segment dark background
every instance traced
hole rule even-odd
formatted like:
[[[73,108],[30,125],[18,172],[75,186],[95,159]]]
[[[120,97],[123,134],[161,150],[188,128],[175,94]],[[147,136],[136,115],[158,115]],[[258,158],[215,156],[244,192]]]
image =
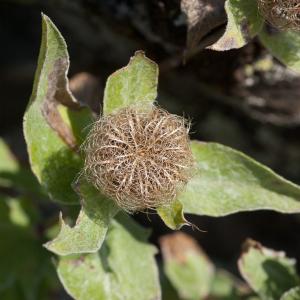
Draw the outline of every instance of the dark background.
[[[31,92],[41,36],[41,12],[47,14],[59,28],[67,42],[71,60],[70,77],[81,72],[87,72],[94,75],[98,84],[98,102],[93,103],[93,107],[98,110],[106,78],[113,71],[125,65],[136,50],[144,50],[149,57],[159,63],[161,72],[159,82],[159,96],[158,103],[173,113],[187,116],[192,119],[192,138],[205,141],[216,141],[240,150],[269,166],[277,172],[300,185],[300,79],[271,57],[255,39],[242,49],[223,52],[216,52],[209,50],[199,51],[183,64],[187,28],[180,10],[180,1],[173,0],[151,1],[100,0],[78,1],[57,0],[31,1],[0,1],[0,35],[1,39],[0,56],[0,136],[4,137],[23,164],[27,164],[26,151],[22,133],[22,117]],[[195,237],[211,258],[219,264],[237,273],[236,261],[240,252],[241,245],[246,238],[250,237],[259,241],[266,246],[286,251],[288,256],[295,257],[300,261],[300,217],[296,215],[284,215],[272,212],[262,212],[243,213],[221,218],[200,217],[190,216],[189,220],[208,233],[203,233],[187,228],[183,230]],[[135,217],[146,226],[153,229],[152,242],[157,243],[159,237],[169,231],[156,216],[150,216],[151,223],[143,213]],[[257,68],[249,74],[245,69],[260,60],[271,61],[273,65],[272,69]],[[215,31],[223,28],[219,27],[206,32],[206,36],[214,38]]]

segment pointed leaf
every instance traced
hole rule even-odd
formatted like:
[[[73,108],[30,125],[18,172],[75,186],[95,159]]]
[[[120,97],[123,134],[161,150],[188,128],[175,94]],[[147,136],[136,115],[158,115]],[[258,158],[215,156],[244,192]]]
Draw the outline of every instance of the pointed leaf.
[[[247,44],[261,29],[263,24],[263,20],[258,11],[257,1],[253,0],[249,1],[237,0],[226,0],[225,4],[225,8],[227,15],[228,21],[225,32],[221,38],[213,45],[209,47],[214,50],[221,51],[233,49],[240,48]]]
[[[31,98],[24,116],[24,133],[26,141],[32,169],[39,181],[46,189],[52,199],[64,203],[76,203],[78,202],[76,193],[71,189],[71,184],[81,168],[82,164],[82,160],[74,150],[81,141],[80,136],[81,129],[84,128],[91,122],[91,116],[87,109],[82,107],[74,98],[69,90],[68,84],[68,80],[66,76],[69,66],[69,60],[66,43],[58,30],[48,17],[43,14],[42,21],[42,39],[41,46],[32,94]],[[77,122],[79,114],[81,117],[81,122]],[[65,107],[66,113],[62,113]],[[79,123],[81,128],[77,128]]]
[[[179,230],[182,226],[186,225],[190,225],[190,224],[185,218],[183,211],[183,207],[182,203],[178,200],[175,200],[171,205],[157,208],[157,212],[158,214],[166,225],[170,228],[174,230]]]
[[[257,294],[264,300],[269,300],[280,299],[281,295],[289,289],[299,285],[299,278],[296,271],[296,263],[294,259],[287,258],[283,252],[276,252],[270,249],[264,248],[261,244],[248,239],[243,247],[243,252],[238,262],[239,269],[243,277]]]
[[[76,300],[100,300],[115,299],[146,300],[161,299],[158,277],[158,272],[154,258],[155,251],[154,247],[146,243],[147,233],[143,229],[127,216],[122,215],[118,217],[118,221],[113,221],[109,230],[106,241],[101,249],[98,253],[74,256],[60,257],[57,268],[58,275],[67,292]]]
[[[188,184],[184,192],[181,193],[178,198],[183,204],[185,213],[213,216],[223,216],[242,211],[249,211],[266,209],[286,213],[293,213],[300,212],[300,187],[286,180],[275,173],[271,170],[242,153],[225,146],[213,143],[202,143],[194,141],[191,143],[193,153],[198,165],[198,172]]]
[[[157,96],[158,72],[158,68],[157,64],[146,57],[143,51],[137,51],[133,57],[130,60],[129,64],[125,67],[113,73],[107,80],[104,94],[103,113],[106,115],[111,113],[118,109],[134,104],[141,103],[144,105],[151,105],[155,100]]]

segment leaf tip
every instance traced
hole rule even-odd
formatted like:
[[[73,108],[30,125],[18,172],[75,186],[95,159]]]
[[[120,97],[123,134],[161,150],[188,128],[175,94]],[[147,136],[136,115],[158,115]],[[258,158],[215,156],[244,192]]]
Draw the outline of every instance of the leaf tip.
[[[41,16],[43,24],[44,23],[52,23],[51,19],[45,14],[46,13],[41,12]]]
[[[137,50],[137,52],[136,50],[133,57],[140,57],[138,56],[142,57],[145,57],[146,55],[145,56],[145,51],[141,50]]]
[[[262,245],[258,242],[250,238],[249,238],[243,243],[242,248],[242,254],[246,254],[251,248],[256,248],[254,249],[260,250],[262,249]]]

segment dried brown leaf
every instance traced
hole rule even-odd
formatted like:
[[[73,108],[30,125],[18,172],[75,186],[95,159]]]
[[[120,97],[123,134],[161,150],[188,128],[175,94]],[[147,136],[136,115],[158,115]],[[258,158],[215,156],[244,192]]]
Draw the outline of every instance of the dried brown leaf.
[[[77,144],[76,140],[71,129],[64,121],[61,115],[58,110],[58,106],[61,105],[66,106],[73,110],[80,110],[82,106],[74,97],[71,92],[69,88],[68,80],[66,75],[69,67],[69,62],[67,58],[59,58],[54,63],[52,72],[48,75],[48,88],[45,100],[43,103],[42,112],[47,122],[51,127],[61,137],[64,142],[72,148],[76,148]]]
[[[224,7],[224,0],[181,0],[181,10],[186,14],[187,18],[187,24],[188,28],[187,37],[187,50],[192,51],[196,48],[201,40],[208,35],[218,28],[226,23],[226,15]],[[211,41],[211,45],[212,43],[215,41]]]

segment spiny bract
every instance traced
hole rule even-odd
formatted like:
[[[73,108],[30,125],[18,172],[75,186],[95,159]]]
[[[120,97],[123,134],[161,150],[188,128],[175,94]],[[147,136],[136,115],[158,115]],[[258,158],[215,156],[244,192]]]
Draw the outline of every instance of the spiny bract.
[[[189,142],[188,133],[189,129],[185,120],[181,117],[169,113],[159,108],[153,106],[149,109],[138,107],[130,107],[121,109],[117,112],[99,119],[93,126],[83,146],[85,154],[85,162],[84,173],[86,177],[94,186],[116,202],[118,206],[128,212],[142,211],[151,208],[167,205],[171,203],[190,178],[194,162]]]
[[[277,28],[283,30],[289,30],[300,31],[300,0],[258,0],[259,9],[264,18],[272,25]]]

